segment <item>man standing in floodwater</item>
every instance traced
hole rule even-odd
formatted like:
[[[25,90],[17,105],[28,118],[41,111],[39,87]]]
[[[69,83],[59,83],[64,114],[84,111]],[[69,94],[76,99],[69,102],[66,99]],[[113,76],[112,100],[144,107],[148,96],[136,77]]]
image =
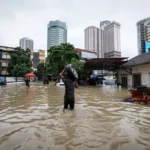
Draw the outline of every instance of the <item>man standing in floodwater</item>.
[[[26,77],[25,79],[26,87],[30,87],[30,83],[29,85],[30,79]]]
[[[62,79],[65,85],[65,89],[64,102],[64,110],[67,109],[68,109],[68,104],[70,106],[70,110],[74,110],[75,98],[74,93],[75,87],[78,88],[78,86],[77,81],[74,81],[70,79],[68,74],[67,73],[67,77],[63,77],[63,76],[66,71],[66,67],[60,74],[60,76]]]

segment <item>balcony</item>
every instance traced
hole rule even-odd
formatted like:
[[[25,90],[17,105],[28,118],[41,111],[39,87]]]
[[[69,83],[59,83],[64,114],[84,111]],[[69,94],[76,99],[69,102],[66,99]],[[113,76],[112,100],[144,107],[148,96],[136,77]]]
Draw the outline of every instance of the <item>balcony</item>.
[[[8,63],[2,62],[1,65],[3,67],[8,67]]]
[[[5,59],[11,59],[10,55],[2,55],[2,57],[0,58]]]
[[[1,71],[1,75],[7,75],[8,74],[7,71]]]

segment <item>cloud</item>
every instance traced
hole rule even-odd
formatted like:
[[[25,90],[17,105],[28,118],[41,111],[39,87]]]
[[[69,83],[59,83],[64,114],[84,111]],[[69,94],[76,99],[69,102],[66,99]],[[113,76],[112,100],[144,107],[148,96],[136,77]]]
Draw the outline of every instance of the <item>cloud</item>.
[[[0,45],[13,46],[19,46],[19,39],[23,37],[28,37],[34,40],[34,45],[35,49],[46,49],[47,45],[47,25],[50,20],[60,20],[66,22],[68,27],[68,42],[72,43],[75,47],[84,48],[84,29],[88,26],[93,25],[99,27],[100,21],[107,20],[115,20],[121,23],[121,44],[122,56],[132,57],[137,55],[137,39],[136,22],[141,19],[148,17],[148,14],[150,14],[149,4],[150,4],[149,0],[143,0],[138,2],[138,4],[136,0],[104,0],[106,1],[100,0],[62,0],[4,0],[0,0],[0,16],[1,20],[0,25]]]

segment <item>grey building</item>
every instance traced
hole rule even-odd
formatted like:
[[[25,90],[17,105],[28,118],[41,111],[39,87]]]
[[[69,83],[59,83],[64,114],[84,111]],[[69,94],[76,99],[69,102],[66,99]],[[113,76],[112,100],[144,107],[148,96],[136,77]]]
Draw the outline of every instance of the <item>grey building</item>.
[[[67,28],[66,23],[62,22],[58,20],[54,21],[50,21],[48,25],[47,32],[47,48],[48,50],[51,46],[60,45],[62,43],[67,43]]]
[[[120,31],[120,26],[121,26],[118,22],[114,21],[112,22],[107,22],[103,28],[104,28],[103,31],[103,49],[102,51],[103,57],[108,58],[117,58],[121,57],[121,46]]]
[[[145,45],[146,47],[145,43],[148,42],[150,42],[150,17],[148,18],[146,18],[137,22],[137,36],[138,50],[138,54],[146,53],[146,49]]]
[[[110,21],[106,20],[105,21],[101,21],[100,23],[100,27],[103,31],[104,29],[107,25],[111,23]]]
[[[33,69],[37,69],[38,64],[40,63],[39,52],[33,52],[32,65]]]
[[[100,23],[101,35],[101,58],[104,58],[104,53],[105,53],[104,49],[104,45],[106,42],[104,39],[104,29],[107,25],[111,23],[110,21],[106,20],[105,21],[101,21]]]
[[[34,46],[34,44],[33,40],[25,37],[21,39],[20,40],[19,45],[22,49],[27,50],[28,49],[33,50]]]
[[[117,22],[115,21],[111,22],[107,20],[100,22],[100,28],[94,27],[96,26],[91,26],[85,29],[84,32],[84,37],[85,49],[92,51],[97,53],[98,58],[115,58],[121,57],[121,50],[120,33],[120,27],[121,25]]]
[[[8,66],[11,59],[11,54],[15,52],[15,48],[14,47],[0,46],[0,75],[8,75]]]
[[[93,52],[97,53],[97,57],[100,58],[101,58],[101,51],[102,47],[101,43],[102,45],[101,41],[102,33],[101,29],[98,28],[94,26],[91,26],[87,27],[84,31],[84,37],[85,49],[90,51]]]

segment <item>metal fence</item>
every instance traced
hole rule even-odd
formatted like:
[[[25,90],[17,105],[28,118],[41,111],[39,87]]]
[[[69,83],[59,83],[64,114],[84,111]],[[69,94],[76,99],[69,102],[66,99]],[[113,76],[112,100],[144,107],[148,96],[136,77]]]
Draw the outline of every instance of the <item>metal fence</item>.
[[[6,77],[6,82],[8,83],[13,82],[17,82],[15,81],[20,82],[24,82],[24,77],[17,77],[17,79],[16,81],[16,77]]]

